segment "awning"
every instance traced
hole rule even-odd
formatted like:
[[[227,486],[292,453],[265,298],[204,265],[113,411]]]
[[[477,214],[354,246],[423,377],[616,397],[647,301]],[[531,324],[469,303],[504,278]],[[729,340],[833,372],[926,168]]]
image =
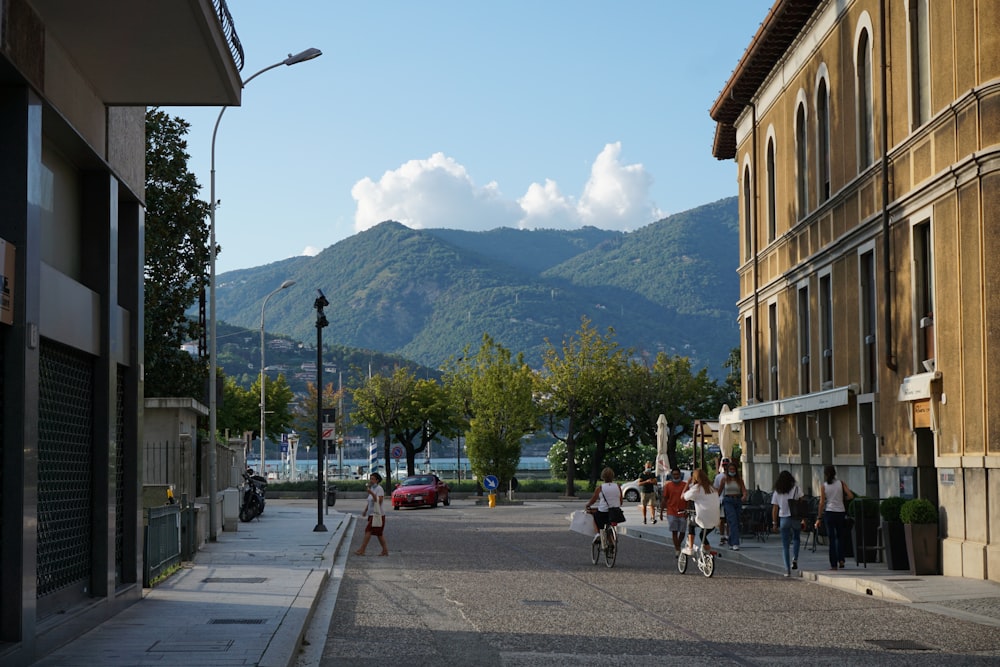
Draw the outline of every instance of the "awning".
[[[909,376],[904,378],[899,390],[898,399],[900,402],[932,398],[932,383],[936,380],[940,379],[942,375],[940,371],[932,371]]]
[[[856,385],[849,385],[841,387],[784,399],[738,407],[727,413],[720,415],[720,423],[725,424],[734,424],[751,420],[823,410],[848,404],[851,392],[856,391]]]

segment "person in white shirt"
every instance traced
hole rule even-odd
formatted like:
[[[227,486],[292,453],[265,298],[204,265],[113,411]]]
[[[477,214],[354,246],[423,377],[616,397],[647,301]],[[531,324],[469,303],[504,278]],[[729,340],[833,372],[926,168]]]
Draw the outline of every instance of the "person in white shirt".
[[[817,526],[821,521],[826,527],[827,538],[829,543],[829,561],[831,570],[843,569],[845,565],[846,528],[846,503],[853,499],[854,495],[846,485],[836,477],[836,470],[834,466],[828,464],[824,469],[825,482],[821,486]]]
[[[602,470],[601,477],[602,483],[595,490],[591,498],[587,503],[587,507],[592,507],[596,502],[596,509],[594,515],[594,519],[598,529],[598,535],[595,536],[594,541],[601,540],[604,547],[604,529],[609,525],[609,508],[614,507],[621,508],[623,496],[621,486],[614,481],[615,474],[612,468],[606,467]]]
[[[364,537],[359,549],[354,553],[359,556],[364,556],[369,540],[373,535],[377,538],[382,548],[380,556],[388,556],[389,554],[386,541],[383,534],[385,522],[385,517],[382,507],[385,491],[381,486],[382,476],[376,472],[372,472],[369,477],[369,483],[367,487],[367,503],[365,508],[362,512],[362,518],[368,516]],[[377,515],[380,520],[379,525],[373,527],[373,520]]]
[[[798,568],[797,561],[800,548],[800,519],[792,519],[789,501],[799,499],[802,495],[791,472],[785,470],[780,473],[775,483],[771,501],[772,509],[773,526],[775,531],[780,531],[786,578],[791,575],[791,570]],[[791,543],[793,553],[790,561],[789,547]]]
[[[707,541],[708,534],[719,525],[720,509],[718,495],[710,482],[706,473],[698,467],[693,473],[686,490],[683,495],[683,499],[694,502],[695,509],[695,517],[688,525],[688,539],[687,546],[681,551],[690,556],[693,552],[695,529],[696,525],[702,529],[700,539],[705,549],[710,548]]]

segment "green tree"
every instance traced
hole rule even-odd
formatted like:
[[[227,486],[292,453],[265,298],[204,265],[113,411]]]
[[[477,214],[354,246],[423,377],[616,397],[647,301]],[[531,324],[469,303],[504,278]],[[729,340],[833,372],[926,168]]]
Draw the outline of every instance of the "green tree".
[[[469,428],[466,438],[466,447],[471,469],[480,480],[490,474],[498,476],[502,488],[515,475],[521,456],[521,438],[525,435],[534,432],[538,426],[538,411],[533,399],[534,375],[519,353],[515,358],[506,348],[484,335],[481,347],[471,363],[463,363],[468,390]]]
[[[390,458],[390,446],[393,433],[399,422],[400,416],[407,402],[412,400],[416,379],[411,370],[404,367],[397,367],[391,376],[373,375],[365,380],[363,386],[356,388],[353,392],[354,410],[350,416],[355,423],[366,425],[374,437],[380,434],[383,436],[384,459],[387,471]],[[386,489],[390,489],[390,481],[387,474],[385,481]]]
[[[267,413],[265,423],[266,437],[274,441],[278,441],[283,433],[287,432],[294,423],[294,417],[293,413],[295,396],[288,384],[284,374],[280,374],[273,380],[268,380],[265,385],[265,406]],[[250,390],[256,398],[257,412],[257,424],[254,430],[260,438],[259,417],[260,376],[258,375]]]
[[[316,427],[317,421],[317,393],[315,383],[308,382],[306,386],[306,395],[301,399],[292,421],[292,426],[300,435],[300,446],[315,446],[317,441]],[[333,383],[327,383],[323,388],[322,408],[338,408],[344,392],[335,389]],[[336,432],[339,438],[344,433],[349,421],[339,408],[336,413]]]
[[[188,122],[153,108],[146,114],[146,166],[144,359],[145,396],[191,397],[204,401],[207,364],[180,349],[182,344],[199,338],[200,326],[185,315],[185,311],[196,302],[205,283],[209,254],[208,204],[197,197],[200,187],[187,165],[189,158],[185,139],[189,126]]]
[[[223,398],[217,412],[217,425],[220,432],[229,433],[231,437],[239,437],[248,432],[256,433],[259,428],[259,394],[254,394],[252,390],[245,389],[239,385],[235,378],[225,377],[223,383]]]
[[[439,440],[440,436],[453,437],[459,433],[459,421],[457,411],[446,388],[435,380],[423,379],[415,381],[412,394],[403,402],[396,425],[393,429],[395,440],[403,445],[406,457],[408,475],[415,474],[415,457],[417,453],[429,451],[430,443]]]

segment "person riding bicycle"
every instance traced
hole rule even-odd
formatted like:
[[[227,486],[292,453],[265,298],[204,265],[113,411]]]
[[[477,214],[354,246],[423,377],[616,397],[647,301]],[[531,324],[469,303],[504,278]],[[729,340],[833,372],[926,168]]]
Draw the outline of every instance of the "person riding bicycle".
[[[701,529],[701,541],[707,549],[707,535],[718,526],[720,518],[719,496],[705,472],[700,469],[695,469],[688,483],[688,488],[683,495],[684,499],[693,502],[695,510],[694,520],[688,522],[688,543],[681,552],[691,556],[694,551],[694,539],[696,523]]]
[[[623,494],[620,485],[614,481],[615,474],[612,468],[606,466],[601,473],[602,483],[595,490],[591,498],[587,503],[588,509],[596,503],[596,510],[594,514],[594,519],[598,529],[598,534],[604,547],[605,533],[604,529],[609,525],[608,511],[609,507],[622,507]],[[595,540],[599,537],[595,536]]]

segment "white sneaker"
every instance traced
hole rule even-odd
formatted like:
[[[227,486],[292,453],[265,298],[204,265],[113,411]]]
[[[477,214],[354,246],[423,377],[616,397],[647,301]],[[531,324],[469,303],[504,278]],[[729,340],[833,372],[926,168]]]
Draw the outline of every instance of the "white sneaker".
[[[693,555],[694,551],[692,550],[694,549],[689,546],[685,546],[680,552],[686,555]]]
[[[740,549],[739,545],[733,545],[729,548],[734,551],[739,551]]]

